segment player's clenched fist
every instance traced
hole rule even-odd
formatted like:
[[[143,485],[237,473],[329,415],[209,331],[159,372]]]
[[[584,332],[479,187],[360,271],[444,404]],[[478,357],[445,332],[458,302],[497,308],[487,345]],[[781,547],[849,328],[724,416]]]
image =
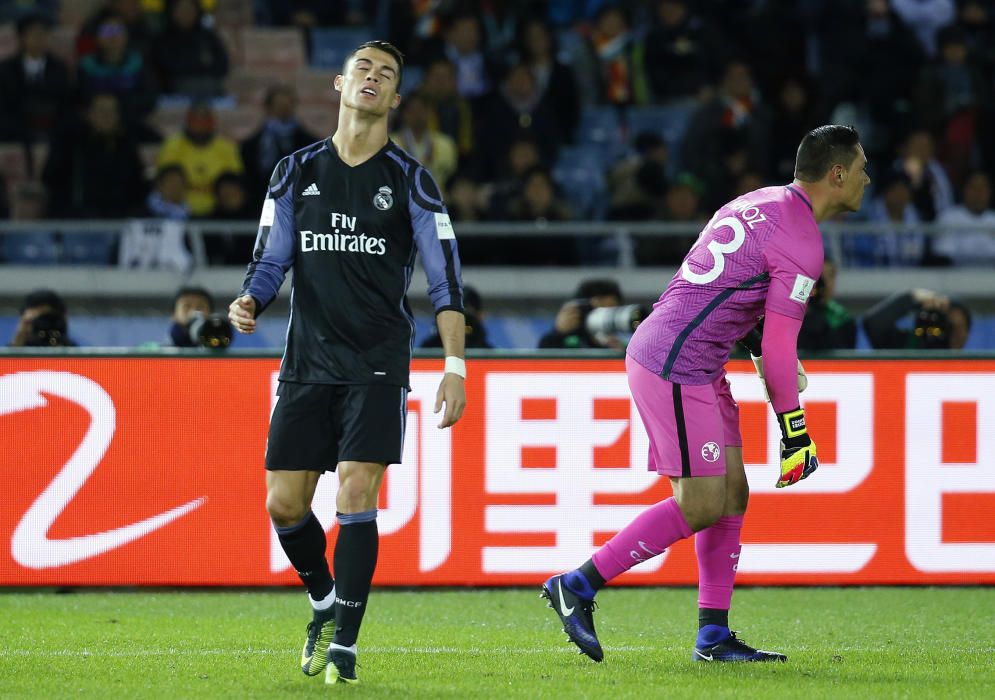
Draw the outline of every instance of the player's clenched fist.
[[[235,329],[244,334],[250,334],[254,332],[256,324],[255,318],[256,304],[252,296],[247,295],[243,295],[232,302],[229,307],[229,319]]]
[[[780,488],[794,484],[807,477],[818,468],[818,462],[815,444],[808,435],[803,408],[797,408],[777,415],[782,437],[781,444],[780,466],[781,472],[776,487]]]

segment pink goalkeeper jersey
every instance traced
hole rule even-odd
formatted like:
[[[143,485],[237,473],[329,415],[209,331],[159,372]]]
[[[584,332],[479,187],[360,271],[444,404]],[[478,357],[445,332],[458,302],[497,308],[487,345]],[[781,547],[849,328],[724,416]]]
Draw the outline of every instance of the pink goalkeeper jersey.
[[[824,254],[823,242],[807,194],[799,187],[792,185],[763,188],[747,194],[721,207],[705,227],[650,315],[639,325],[627,348],[627,354],[646,368],[675,383],[695,385],[710,383],[720,374],[736,341],[745,336],[767,310],[802,320],[813,285],[821,273]]]

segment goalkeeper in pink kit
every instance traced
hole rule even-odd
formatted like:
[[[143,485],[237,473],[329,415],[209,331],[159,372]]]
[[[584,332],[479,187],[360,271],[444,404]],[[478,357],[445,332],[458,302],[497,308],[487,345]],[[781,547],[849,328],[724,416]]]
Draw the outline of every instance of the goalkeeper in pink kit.
[[[822,270],[824,250],[818,222],[839,213],[858,210],[867,184],[866,159],[855,128],[829,124],[807,133],[797,151],[794,181],[788,185],[763,188],[744,195],[720,208],[707,224],[651,313],[639,326],[627,348],[626,365],[629,386],[650,441],[649,468],[670,477],[674,496],[649,507],[575,570],[549,578],[542,589],[572,642],[596,662],[604,659],[593,621],[594,596],[610,580],[694,533],[699,572],[699,631],[692,657],[696,661],[786,661],[784,654],[754,649],[728,629],[728,615],[741,546],[740,534],[749,494],[742,455],[738,407],[731,394],[724,368],[734,343],[752,335],[751,354],[763,356],[757,361],[782,433],[779,487],[789,486],[809,476],[817,467],[816,445],[809,436],[799,398],[799,369],[796,343],[809,295]],[[762,340],[755,328],[763,318]]]

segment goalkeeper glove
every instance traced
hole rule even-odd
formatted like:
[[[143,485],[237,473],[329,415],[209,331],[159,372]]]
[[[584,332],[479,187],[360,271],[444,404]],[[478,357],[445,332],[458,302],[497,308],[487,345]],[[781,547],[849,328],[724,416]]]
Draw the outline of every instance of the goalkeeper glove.
[[[803,409],[797,408],[791,411],[777,414],[778,423],[782,434],[780,460],[780,477],[776,484],[777,489],[789,486],[807,477],[819,467],[816,453],[816,446],[808,434]]]
[[[770,398],[763,371],[762,357],[751,354],[751,359],[755,367],[763,388],[766,401],[770,402]],[[799,359],[797,371],[797,384],[799,393],[804,392],[808,385],[808,378]]]

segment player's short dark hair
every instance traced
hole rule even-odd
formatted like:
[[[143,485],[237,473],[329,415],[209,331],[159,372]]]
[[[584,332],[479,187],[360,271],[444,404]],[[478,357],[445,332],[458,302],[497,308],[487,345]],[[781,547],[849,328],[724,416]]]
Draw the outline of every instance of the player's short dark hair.
[[[398,66],[397,85],[397,91],[399,91],[401,86],[404,66],[404,55],[397,47],[387,41],[377,40],[371,40],[358,45],[354,50],[347,55],[343,64],[343,70],[356,53],[365,48],[373,48],[384,52],[394,58]]]
[[[795,178],[804,182],[814,182],[822,179],[833,165],[840,164],[849,168],[857,154],[857,147],[859,143],[859,134],[853,126],[832,124],[817,127],[804,136],[798,148],[794,173]]]
[[[208,303],[209,308],[212,313],[215,307],[213,297],[209,291],[205,288],[197,286],[184,286],[179,288],[173,299],[173,307],[181,297],[189,295],[198,296],[205,299]]]
[[[66,305],[62,297],[56,291],[49,289],[37,289],[27,294],[22,303],[21,309],[21,313],[31,308],[46,306],[50,307],[55,314],[59,316],[65,317],[67,310]]]

